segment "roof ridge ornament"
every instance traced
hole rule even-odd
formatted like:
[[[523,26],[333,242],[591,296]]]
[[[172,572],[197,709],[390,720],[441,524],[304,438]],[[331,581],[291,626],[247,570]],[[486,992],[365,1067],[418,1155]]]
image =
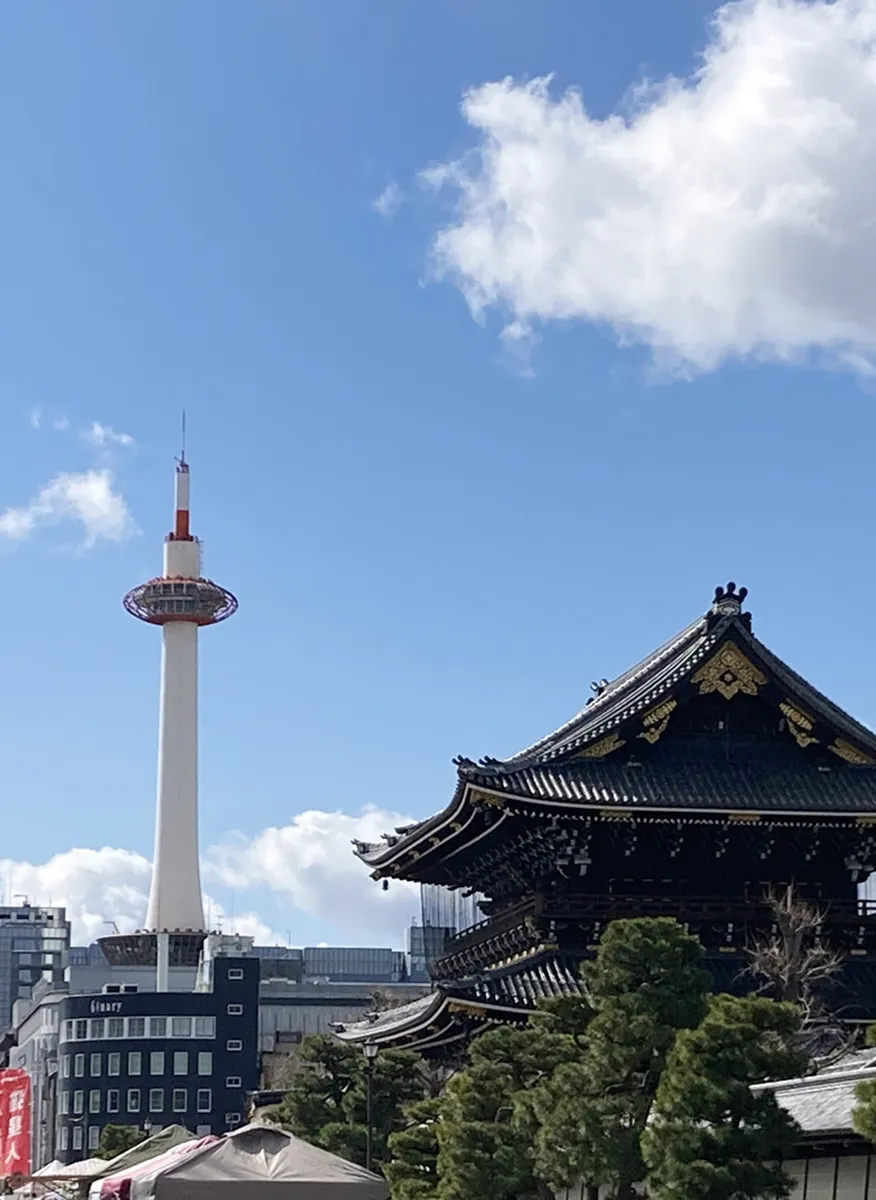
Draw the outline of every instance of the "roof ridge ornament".
[[[737,592],[735,582],[729,581],[725,587],[717,586],[715,590],[712,610],[714,614],[723,616],[738,615],[741,611],[742,605],[748,594],[748,589],[742,586]]]

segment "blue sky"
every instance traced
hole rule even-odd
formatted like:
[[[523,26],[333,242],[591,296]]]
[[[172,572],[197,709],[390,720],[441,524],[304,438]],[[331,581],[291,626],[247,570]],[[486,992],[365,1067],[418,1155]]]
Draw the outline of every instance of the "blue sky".
[[[401,944],[411,892],[381,893],[348,853],[350,837],[440,809],[454,788],[453,755],[510,754],[582,706],[592,679],[616,674],[707,607],[714,586],[731,578],[749,587],[756,631],[771,647],[862,720],[874,724],[874,397],[872,281],[876,242],[865,216],[875,90],[866,73],[871,45],[849,2],[728,5],[722,44],[709,3],[446,1],[440,5],[202,0],[172,7],[95,1],[68,6],[6,5],[0,15],[0,135],[4,165],[0,343],[0,567],[4,571],[3,871],[7,890],[70,903],[82,935],[98,933],[103,918],[136,922],[152,848],[159,638],[121,610],[123,592],[157,572],[170,511],[180,409],[187,409],[195,531],[204,539],[207,572],[239,594],[239,616],[202,638],[201,808],[206,888],[227,919],[286,940]],[[635,87],[673,75],[686,80],[682,93]],[[776,103],[745,82],[768,68]],[[584,108],[561,107],[568,87],[578,88]],[[712,74],[692,78],[710,45]],[[84,525],[81,494],[70,483],[90,479]],[[552,73],[548,92],[527,85]]]

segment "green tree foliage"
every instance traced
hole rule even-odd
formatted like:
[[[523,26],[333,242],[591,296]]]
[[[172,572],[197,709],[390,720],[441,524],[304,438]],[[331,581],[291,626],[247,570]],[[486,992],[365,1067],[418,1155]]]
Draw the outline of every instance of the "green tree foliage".
[[[469,1046],[469,1065],[449,1082],[442,1101],[441,1118],[437,1125],[439,1196],[451,1200],[531,1200],[545,1192],[533,1173],[532,1139],[529,1133],[529,1110],[523,1101],[529,1089],[547,1076],[570,1051],[571,1038],[539,1028],[518,1029],[507,1025],[484,1033]]]
[[[876,1080],[869,1080],[857,1085],[855,1092],[857,1104],[852,1114],[852,1126],[857,1133],[872,1143],[876,1143]],[[876,1046],[876,1025],[870,1025],[866,1032],[866,1046],[871,1047]]]
[[[146,1139],[147,1134],[136,1125],[112,1124],[105,1125],[101,1132],[98,1149],[95,1157],[109,1160],[139,1144]]]
[[[582,1182],[607,1184],[614,1195],[626,1200],[644,1174],[640,1143],[667,1057],[680,1030],[695,1027],[706,1012],[709,976],[703,969],[700,942],[670,918],[639,918],[612,922],[604,934],[595,959],[581,968],[587,1002],[592,1013],[584,1037],[575,1039],[579,1049],[538,1086],[531,1101],[535,1120],[535,1167],[540,1177],[558,1189]]]
[[[659,1200],[753,1200],[765,1196],[782,1198],[790,1193],[790,1184],[779,1161],[793,1146],[798,1130],[792,1118],[779,1107],[771,1090],[751,1091],[751,1085],[770,1079],[794,1077],[805,1068],[805,1059],[792,1047],[801,1022],[800,1011],[791,1004],[755,997],[742,999],[721,995],[711,998],[708,1013],[698,1028],[681,1031],[669,1056],[657,1092],[651,1120],[642,1137],[649,1195]]]
[[[279,1115],[281,1123],[303,1139],[364,1166],[366,1155],[366,1135],[367,1062],[362,1050],[326,1036],[316,1036],[303,1043],[298,1075],[280,1107]],[[402,1110],[405,1105],[424,1096],[424,1083],[418,1056],[405,1051],[382,1051],[373,1061],[372,1088],[372,1122],[373,1132],[372,1167],[378,1171],[387,1156],[387,1138],[403,1124]]]
[[[438,1123],[443,1103],[436,1097],[413,1102],[404,1109],[401,1126],[388,1137],[389,1160],[384,1165],[384,1174],[389,1184],[393,1200],[429,1200],[437,1195],[438,1177],[437,1167],[438,1151]]]

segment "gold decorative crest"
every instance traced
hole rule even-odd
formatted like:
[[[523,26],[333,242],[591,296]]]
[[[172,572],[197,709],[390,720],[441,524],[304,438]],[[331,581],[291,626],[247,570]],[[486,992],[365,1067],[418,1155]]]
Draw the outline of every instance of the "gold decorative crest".
[[[657,742],[667,728],[671,714],[677,706],[677,700],[671,699],[659,705],[643,716],[644,730],[637,735],[652,744]]]
[[[790,701],[784,701],[779,706],[780,710],[786,718],[789,731],[802,749],[810,744],[819,742],[817,738],[810,735],[814,725],[814,720],[805,713],[793,706]]]
[[[853,765],[873,765],[874,759],[843,739],[837,738],[828,748],[845,761]]]
[[[505,803],[504,798],[480,791],[471,791],[471,803],[476,807],[503,807]]]
[[[454,1013],[480,1019],[483,1019],[485,1015],[483,1008],[470,1004],[459,1001],[451,1001],[448,1005],[448,1012]]]
[[[740,692],[753,696],[757,695],[758,688],[768,683],[766,676],[746,658],[744,654],[732,643],[728,642],[709,660],[700,667],[691,679],[692,684],[699,685],[700,694],[718,693],[728,700],[732,699]]]
[[[624,740],[620,738],[616,732],[612,733],[592,745],[587,747],[579,753],[579,757],[591,759],[602,759],[612,752],[625,744]]]

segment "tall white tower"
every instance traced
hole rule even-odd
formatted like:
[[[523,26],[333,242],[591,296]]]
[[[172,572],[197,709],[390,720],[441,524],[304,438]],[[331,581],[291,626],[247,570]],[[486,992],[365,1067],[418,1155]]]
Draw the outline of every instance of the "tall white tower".
[[[183,454],[176,468],[174,528],[165,538],[163,575],[133,589],[124,598],[125,609],[139,619],[162,628],[161,689],[160,693],[157,800],[153,873],[144,934],[156,935],[159,988],[166,979],[169,954],[178,961],[185,957],[185,943],[201,943],[205,930],[198,847],[198,629],[230,617],[237,609],[237,599],[223,587],[201,576],[201,544],[190,532],[190,471]],[[170,942],[178,944],[174,955]]]

